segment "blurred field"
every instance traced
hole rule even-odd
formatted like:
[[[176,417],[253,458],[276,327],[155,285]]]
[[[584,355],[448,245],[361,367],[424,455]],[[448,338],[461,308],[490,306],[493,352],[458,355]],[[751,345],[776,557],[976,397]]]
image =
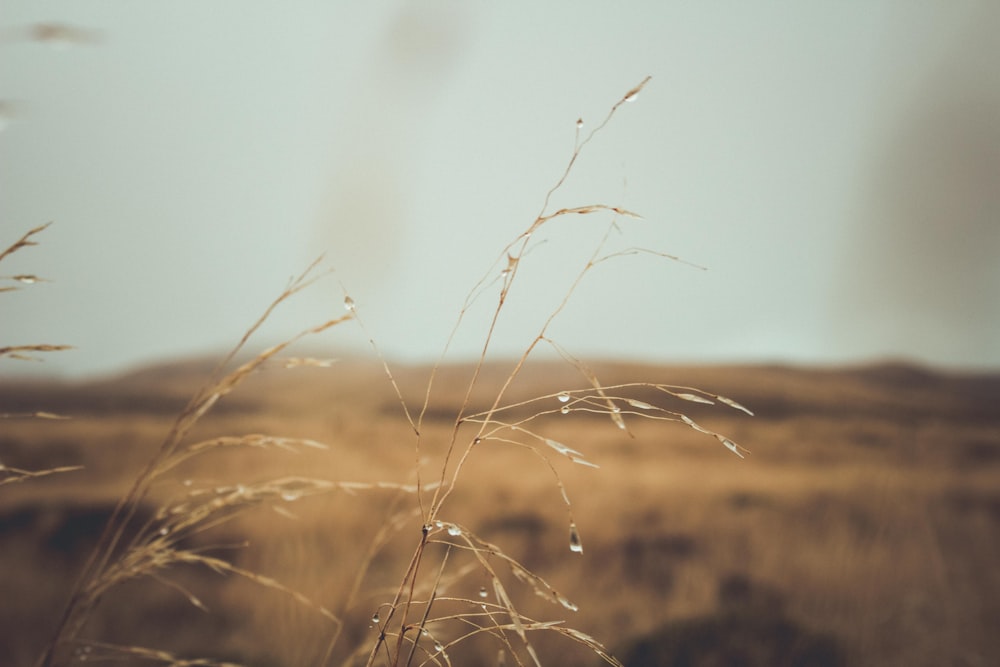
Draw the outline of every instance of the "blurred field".
[[[598,471],[552,457],[571,499],[585,550],[569,552],[567,512],[549,467],[525,449],[488,441],[477,447],[442,517],[472,529],[542,575],[581,608],[571,614],[521,589],[515,603],[535,618],[560,619],[608,644],[627,665],[996,665],[1000,654],[1000,375],[944,374],[901,364],[835,369],[772,367],[654,367],[607,364],[593,366],[604,384],[635,380],[690,385],[735,398],[757,412],[755,418],[719,406],[677,405],[695,420],[752,450],[742,461],[711,438],[677,424],[645,421],[626,415],[633,438],[615,428],[607,417],[553,414],[537,429],[587,455]],[[81,384],[0,384],[0,412],[48,411],[72,416],[65,421],[15,419],[0,422],[0,462],[20,469],[83,464],[84,471],[0,486],[0,665],[29,665],[43,648],[74,578],[112,506],[157,446],[210,367],[193,361],[157,367],[112,380]],[[193,463],[155,491],[159,499],[277,475],[305,475],[340,481],[413,483],[413,436],[380,369],[373,364],[346,361],[327,369],[269,369],[223,400],[201,425],[197,437],[258,433],[309,437],[331,445],[325,452],[220,451]],[[262,507],[199,538],[199,545],[298,589],[350,620],[333,663],[372,639],[371,615],[392,593],[421,529],[414,497],[386,489],[324,495]],[[209,612],[193,608],[178,589],[153,581],[133,582],[108,596],[88,634],[103,639],[258,665],[317,665],[330,633],[330,623],[282,594],[210,572],[195,570],[162,573],[199,597]],[[444,367],[429,405],[424,430],[422,481],[431,481],[470,370]],[[587,385],[571,367],[540,364],[519,379],[510,400]],[[542,660],[553,665],[596,664],[595,656],[558,637],[537,637]],[[401,517],[400,529],[374,557],[352,611],[343,607],[373,539],[392,517]],[[410,406],[419,406],[428,368],[401,368],[396,377]],[[451,653],[455,664],[495,664],[496,650],[475,642]],[[485,409],[510,367],[492,365],[472,403]],[[474,570],[448,586],[468,598],[487,582]]]

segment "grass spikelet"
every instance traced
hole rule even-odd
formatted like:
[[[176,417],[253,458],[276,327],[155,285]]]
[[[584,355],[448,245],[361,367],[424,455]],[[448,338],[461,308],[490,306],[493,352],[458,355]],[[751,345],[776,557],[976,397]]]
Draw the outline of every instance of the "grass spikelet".
[[[0,251],[0,261],[2,261],[14,253],[26,247],[35,246],[39,243],[32,238],[49,227],[53,223],[49,222],[34,228],[28,231],[19,239],[2,251]]]

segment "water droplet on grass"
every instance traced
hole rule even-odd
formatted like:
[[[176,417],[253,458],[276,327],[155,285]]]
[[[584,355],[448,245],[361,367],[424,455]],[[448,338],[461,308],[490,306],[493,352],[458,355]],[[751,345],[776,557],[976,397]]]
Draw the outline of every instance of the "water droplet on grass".
[[[568,414],[572,411],[571,410],[568,406],[562,406],[560,410],[561,414]]]
[[[354,300],[349,296],[345,296],[344,301],[344,306],[347,311],[352,312],[356,311],[356,306]]]
[[[479,597],[483,599],[487,598],[488,594],[487,590],[485,587],[481,587],[479,591]]]
[[[557,398],[560,402],[565,403],[569,401],[570,399],[570,395],[569,393],[564,391],[559,394],[558,394]]]
[[[648,81],[648,78],[632,89],[624,96],[623,101],[628,102],[634,101],[647,81]]]
[[[570,522],[570,535],[569,542],[570,550],[575,553],[582,553],[583,549],[578,530],[575,522]]]
[[[461,536],[462,532],[461,528],[455,524],[449,524],[447,530],[448,534],[452,536]]]
[[[372,623],[377,626],[380,622],[380,616],[377,610],[373,615],[371,619]]]

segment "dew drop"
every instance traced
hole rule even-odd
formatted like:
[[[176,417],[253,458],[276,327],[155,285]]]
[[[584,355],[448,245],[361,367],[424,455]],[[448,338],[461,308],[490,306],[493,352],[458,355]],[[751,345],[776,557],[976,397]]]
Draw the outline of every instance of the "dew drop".
[[[568,414],[572,411],[571,410],[568,406],[563,406],[560,410],[561,414]]]
[[[420,633],[422,637],[427,637],[429,636],[429,632],[426,628],[422,628]]]
[[[624,96],[623,101],[628,102],[633,102],[636,98],[643,86],[645,81],[632,89]]]
[[[488,593],[486,588],[485,587],[481,587],[479,591],[479,596],[480,598],[485,599],[488,597]]]
[[[354,300],[349,296],[345,296],[344,301],[344,306],[346,310],[350,312],[354,312],[356,308]]]
[[[620,414],[621,412],[621,408],[618,406],[613,406],[612,411],[612,412],[616,414]]]
[[[570,550],[575,553],[582,553],[583,549],[578,530],[575,522],[570,522],[570,533],[569,542]]]
[[[160,536],[165,536],[169,533],[169,529],[165,526],[158,531],[158,532]]]
[[[576,122],[576,126],[578,129],[583,127],[584,123],[583,119],[582,118],[578,118]]]
[[[280,497],[285,501],[290,502],[300,499],[302,494],[298,491],[293,491],[288,490],[281,492]]]
[[[449,524],[447,530],[448,534],[451,536],[460,536],[462,533],[461,528],[455,524]]]
[[[434,650],[437,652],[442,652],[444,649],[443,645],[438,641],[436,639],[434,642]]]
[[[373,615],[371,619],[372,623],[377,626],[380,622],[380,616],[377,610]]]
[[[569,393],[564,391],[564,392],[559,393],[557,397],[560,402],[565,403],[569,401],[570,397]]]
[[[476,445],[480,444],[482,442],[482,438],[477,436],[477,437],[474,438],[473,444]]]

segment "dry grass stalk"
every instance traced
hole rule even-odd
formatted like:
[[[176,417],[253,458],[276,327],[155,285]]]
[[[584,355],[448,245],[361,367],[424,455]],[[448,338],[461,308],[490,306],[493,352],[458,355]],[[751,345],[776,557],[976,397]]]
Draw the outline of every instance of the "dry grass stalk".
[[[0,346],[0,359],[5,358],[30,361],[41,359],[32,353],[59,351],[73,349],[68,345],[36,344],[28,344],[24,345]],[[0,261],[4,260],[23,248],[40,245],[33,238],[50,226],[51,222],[32,229],[0,253]],[[0,285],[0,292],[8,292],[21,289],[23,285],[28,285],[49,281],[34,274],[18,274],[7,276],[0,276],[0,280],[9,283]]]
[[[9,467],[0,462],[0,486],[11,483],[21,482],[54,474],[81,470],[83,466],[65,466],[33,471]]]
[[[221,524],[242,510],[268,500],[295,498],[345,487],[322,480],[295,478],[279,479],[260,484],[217,488],[211,493],[195,489],[179,501],[168,501],[156,514],[152,522],[142,527],[127,544],[124,535],[154,483],[182,462],[206,452],[231,447],[272,447],[284,449],[325,446],[312,440],[274,437],[256,434],[222,438],[187,444],[186,439],[194,425],[224,396],[234,390],[256,370],[301,338],[323,332],[352,318],[349,314],[326,321],[266,350],[229,372],[224,370],[243,349],[250,338],[278,306],[317,280],[317,260],[289,284],[270,305],[217,367],[211,379],[193,398],[179,416],[157,452],[115,508],[70,597],[54,638],[39,663],[46,666],[66,663],[81,646],[80,635],[88,619],[108,590],[127,580],[147,576],[172,586],[159,572],[173,564],[200,564],[220,573],[237,574],[269,588],[289,594],[338,625],[339,619],[320,605],[273,580],[236,567],[226,561],[191,551],[180,546],[183,538]],[[126,647],[134,655],[144,654],[145,649]],[[189,593],[191,603],[200,607],[198,599]]]
[[[43,231],[53,223],[50,222],[34,228],[25,233],[22,237],[0,253],[0,261],[2,261],[15,252],[25,247],[34,246],[38,245],[37,241],[33,240],[33,237]]]
[[[546,212],[552,195],[564,184],[581,152],[623,104],[634,99],[648,81],[648,77],[615,104],[605,119],[581,142],[578,134],[576,147],[560,179],[546,195],[541,210],[529,227],[504,249],[485,276],[471,289],[443,352],[444,357],[469,308],[499,282],[499,294],[479,358],[465,392],[465,398],[456,411],[449,442],[441,460],[436,486],[425,505],[423,487],[419,495],[424,522],[421,537],[385,617],[380,617],[379,636],[368,655],[367,664],[409,665],[428,625],[441,625],[451,621],[474,627],[450,642],[433,641],[434,651],[423,649],[426,659],[419,664],[449,664],[446,648],[478,634],[489,634],[499,639],[505,653],[518,664],[542,664],[528,634],[534,631],[555,631],[588,647],[609,664],[620,664],[596,641],[582,633],[563,627],[560,622],[540,622],[521,615],[491,560],[502,562],[514,579],[565,610],[573,611],[577,608],[539,576],[526,569],[496,545],[483,541],[464,527],[441,520],[448,498],[458,483],[464,463],[488,440],[531,449],[551,470],[569,512],[569,550],[582,553],[582,546],[568,495],[556,468],[539,446],[544,445],[576,463],[596,467],[579,452],[523,425],[555,411],[544,406],[554,399],[563,404],[558,412],[586,411],[607,414],[618,430],[627,431],[624,415],[679,422],[714,437],[739,457],[746,451],[726,437],[703,428],[682,413],[628,396],[627,390],[654,389],[681,400],[719,403],[750,412],[731,399],[698,390],[661,384],[639,383],[603,386],[594,372],[546,335],[551,323],[562,311],[584,277],[598,264],[615,258],[644,253],[677,260],[671,255],[635,247],[613,253],[605,250],[607,240],[621,218],[638,218],[638,214],[613,206],[594,204]],[[496,327],[533,236],[544,226],[569,215],[611,214],[613,218],[597,248],[579,272],[564,297],[541,326],[496,392],[492,406],[484,412],[468,413],[471,397],[485,366]],[[436,598],[421,599],[416,595],[418,578],[429,548],[438,542],[448,545],[439,565],[441,569],[454,548],[471,553],[492,584],[495,601],[491,606],[476,598],[450,598],[473,611],[432,617],[429,610]],[[504,397],[537,345],[545,341],[582,374],[588,386],[505,406]],[[416,434],[415,448],[418,465],[422,454],[421,428],[430,400],[434,379],[432,372],[417,420],[409,419]],[[537,407],[533,416],[514,422],[504,422],[499,415],[512,408]],[[462,440],[458,432],[462,424],[479,424],[474,436]]]
[[[29,344],[25,345],[0,346],[0,359],[4,358],[27,361],[37,361],[42,359],[32,353],[59,351],[72,349],[71,345]],[[65,466],[33,471],[9,467],[0,462],[0,485],[28,480],[59,473],[79,470],[80,466]],[[46,229],[51,223],[47,223],[28,231],[19,239],[0,253],[0,262],[23,248],[39,245],[33,237]],[[13,281],[19,285],[0,285],[0,292],[8,292],[21,289],[20,285],[28,285],[48,281],[33,274],[18,274],[10,276],[0,276],[0,280]],[[67,417],[46,411],[14,413],[0,412],[0,419],[30,418],[60,420]]]
[[[86,622],[108,590],[125,581],[145,576],[180,591],[196,608],[204,606],[196,596],[165,576],[166,568],[177,564],[198,565],[222,574],[237,575],[290,596],[331,622],[330,639],[324,664],[329,663],[336,649],[346,665],[451,665],[450,650],[474,638],[489,637],[498,644],[498,661],[539,666],[543,663],[531,636],[551,632],[587,648],[610,665],[621,665],[596,639],[557,620],[536,619],[518,610],[522,588],[552,603],[561,612],[577,611],[576,604],[497,545],[480,537],[468,527],[445,519],[465,463],[489,444],[527,448],[551,471],[568,513],[570,552],[584,551],[567,489],[551,452],[588,467],[598,467],[582,453],[546,435],[542,418],[553,414],[596,413],[608,416],[614,428],[628,433],[626,417],[679,423],[715,438],[740,457],[745,451],[726,437],[702,427],[673,406],[649,402],[652,394],[677,402],[716,403],[750,413],[732,399],[693,388],[646,382],[603,385],[594,372],[548,336],[548,330],[590,270],[605,261],[643,253],[677,261],[673,255],[640,248],[608,251],[606,242],[621,220],[639,215],[616,206],[592,204],[547,212],[552,195],[564,184],[583,149],[625,103],[632,101],[649,81],[648,77],[622,97],[594,130],[581,140],[579,121],[575,148],[561,176],[545,196],[541,210],[531,224],[499,253],[497,260],[468,294],[439,360],[428,379],[420,409],[413,414],[372,337],[368,336],[414,434],[414,483],[358,483],[288,476],[259,483],[191,489],[165,503],[129,540],[125,537],[153,483],[182,463],[207,452],[246,448],[294,450],[325,447],[317,441],[257,434],[213,438],[188,444],[190,431],[218,400],[298,339],[354,319],[367,335],[353,299],[345,293],[346,315],[327,321],[267,350],[228,373],[223,372],[277,306],[318,279],[315,262],[270,305],[218,367],[212,379],[182,411],[158,451],[117,506],[71,596],[52,643],[39,662],[42,667],[68,663],[83,650],[91,658],[149,661],[173,665],[225,665],[208,660],[183,660],[160,650],[100,643],[83,638]],[[223,559],[184,546],[186,539],[221,525],[251,507],[267,503],[279,510],[285,501],[334,492],[396,493],[386,520],[376,532],[345,599],[338,605],[325,605],[264,576],[242,569]],[[490,394],[495,397],[487,410],[471,411],[471,398],[482,378],[496,329],[534,235],[546,226],[573,215],[612,216],[602,239],[508,374]],[[450,435],[432,464],[423,461],[430,448],[423,428],[437,374],[470,307],[497,286],[496,301],[480,353],[450,427]],[[368,567],[393,536],[410,530],[415,538],[414,550],[394,589],[369,618],[378,635],[368,646],[339,647],[348,614],[357,612]],[[515,402],[504,402],[510,387],[541,342],[550,346],[583,376],[582,386]],[[295,357],[284,365],[330,367],[334,360]],[[473,572],[488,583],[462,595]],[[432,482],[425,481],[423,469],[433,465]]]

